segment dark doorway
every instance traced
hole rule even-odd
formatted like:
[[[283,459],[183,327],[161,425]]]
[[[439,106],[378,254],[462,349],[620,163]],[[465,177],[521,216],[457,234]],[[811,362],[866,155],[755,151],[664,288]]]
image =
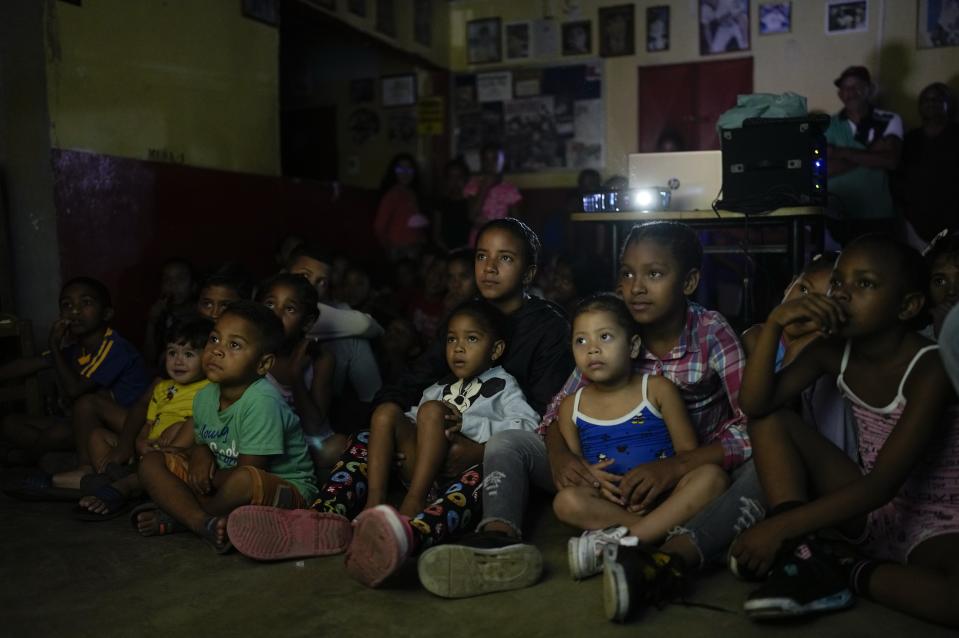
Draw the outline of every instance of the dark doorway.
[[[721,148],[715,126],[719,115],[736,104],[736,95],[752,93],[753,87],[753,60],[751,57],[709,62],[639,67],[639,152],[714,150]]]

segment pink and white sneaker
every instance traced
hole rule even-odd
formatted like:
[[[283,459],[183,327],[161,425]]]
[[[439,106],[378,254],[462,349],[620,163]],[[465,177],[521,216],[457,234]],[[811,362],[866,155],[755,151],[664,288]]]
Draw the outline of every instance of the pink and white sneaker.
[[[322,556],[342,553],[350,544],[352,532],[350,521],[341,515],[308,509],[289,510],[266,506],[249,505],[237,508],[229,516],[227,522],[227,534],[234,547],[242,554],[253,559],[267,561]]]
[[[361,513],[353,522],[353,538],[346,553],[345,564],[347,572],[357,581],[369,587],[376,587],[399,569],[412,552],[413,542],[413,531],[408,517],[401,515],[393,507],[386,505],[379,505]]]

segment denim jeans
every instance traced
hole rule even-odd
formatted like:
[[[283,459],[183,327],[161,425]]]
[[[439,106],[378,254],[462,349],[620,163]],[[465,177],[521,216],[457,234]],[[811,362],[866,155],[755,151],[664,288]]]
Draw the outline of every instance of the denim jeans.
[[[550,492],[555,492],[545,443],[537,433],[523,430],[505,430],[494,435],[486,444],[484,459],[483,510],[484,516],[476,527],[480,530],[493,521],[509,524],[517,536],[521,536],[523,519],[526,512],[531,484]]]
[[[721,496],[716,498],[684,525],[676,527],[671,530],[667,539],[687,534],[699,553],[702,565],[708,561],[725,559],[725,551],[739,533],[761,521],[765,516],[766,506],[765,497],[760,484],[753,460],[750,459],[731,473],[732,484]]]

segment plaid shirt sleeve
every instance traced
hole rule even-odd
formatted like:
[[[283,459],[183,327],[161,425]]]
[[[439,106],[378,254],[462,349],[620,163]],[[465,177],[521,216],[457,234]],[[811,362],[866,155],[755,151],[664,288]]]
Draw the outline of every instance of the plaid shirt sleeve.
[[[739,396],[746,359],[740,341],[728,323],[721,321],[716,323],[710,332],[709,355],[709,365],[721,378],[732,413],[732,417],[721,423],[717,429],[713,440],[721,443],[724,453],[723,468],[729,470],[734,469],[750,458],[752,453],[750,440],[747,431],[747,420],[739,404]]]
[[[548,406],[545,414],[537,430],[538,435],[545,437],[547,431],[550,426],[557,418],[560,405],[565,398],[574,393],[580,388],[587,385],[588,381],[583,377],[581,371],[577,368],[575,368],[559,392],[553,397]]]

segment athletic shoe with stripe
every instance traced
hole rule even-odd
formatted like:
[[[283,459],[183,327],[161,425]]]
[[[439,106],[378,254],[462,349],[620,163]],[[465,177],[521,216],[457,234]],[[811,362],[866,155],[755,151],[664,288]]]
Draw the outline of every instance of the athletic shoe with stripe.
[[[749,594],[743,608],[749,617],[756,619],[773,619],[795,617],[844,609],[854,605],[854,597],[847,584],[847,580],[836,557],[811,536],[791,541],[781,549],[766,584]]]

